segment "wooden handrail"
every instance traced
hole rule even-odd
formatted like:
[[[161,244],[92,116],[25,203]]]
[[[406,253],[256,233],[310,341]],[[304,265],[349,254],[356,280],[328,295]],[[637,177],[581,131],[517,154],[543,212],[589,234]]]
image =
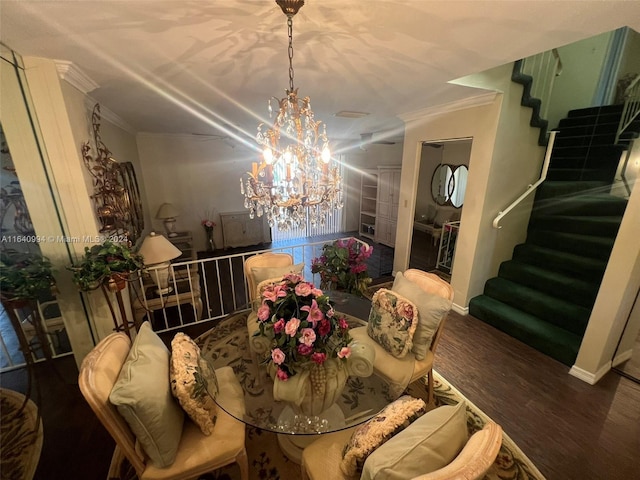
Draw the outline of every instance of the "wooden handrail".
[[[540,178],[534,184],[530,184],[525,192],[521,195],[505,209],[499,213],[493,221],[493,227],[497,229],[503,228],[499,224],[502,218],[508,214],[512,210],[530,194],[536,190],[538,186],[542,184],[546,178],[553,146],[558,131],[551,131],[547,148]]]

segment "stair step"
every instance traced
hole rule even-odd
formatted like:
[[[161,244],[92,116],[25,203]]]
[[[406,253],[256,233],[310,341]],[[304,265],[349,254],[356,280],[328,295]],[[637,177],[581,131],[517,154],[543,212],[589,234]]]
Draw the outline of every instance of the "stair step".
[[[593,307],[599,288],[599,283],[575,278],[562,273],[556,272],[543,268],[543,266],[533,265],[512,260],[501,263],[498,276],[541,291],[548,294],[552,295],[562,292],[563,299],[589,309]]]
[[[579,125],[559,127],[557,129],[556,141],[560,138],[567,137],[586,136],[588,137],[594,135],[613,135],[614,138],[619,124],[619,120],[615,120],[614,122],[585,125]]]
[[[587,216],[565,215],[542,215],[532,214],[528,227],[535,229],[548,230],[586,235],[590,235],[614,238],[617,234],[622,218],[622,216]]]
[[[613,145],[615,140],[615,131],[611,133],[591,135],[593,136],[584,135],[556,137],[554,144],[554,149],[568,147],[602,146],[607,145]]]
[[[611,144],[607,145],[560,147],[554,147],[551,157],[551,164],[555,167],[568,166],[559,164],[557,160],[578,160],[577,165],[595,166],[614,161],[616,166],[626,148],[622,145]]]
[[[623,216],[627,205],[627,199],[605,193],[581,193],[575,194],[567,195],[550,199],[543,199],[536,195],[536,201],[533,211],[534,215],[569,215],[578,216],[582,215],[589,216]]]
[[[582,339],[581,337],[545,321],[487,296],[481,295],[470,300],[469,313],[473,316],[519,340],[545,354],[569,366],[574,365]]]
[[[543,184],[539,186],[536,195],[536,200],[540,199],[541,200],[555,197],[584,192],[585,193],[607,193],[610,191],[611,187],[610,183],[599,181],[562,181],[546,180]]]
[[[610,256],[615,240],[614,238],[581,235],[544,230],[530,229],[527,236],[527,242],[536,245],[560,251],[571,253],[582,256],[607,261]]]
[[[624,108],[624,104],[615,104],[613,105],[608,105],[588,107],[570,110],[567,115],[569,117],[579,117],[590,116],[605,115],[616,114],[620,116]]]
[[[600,259],[588,258],[583,256],[556,250],[527,243],[517,245],[514,249],[513,260],[535,265],[543,265],[550,270],[593,281],[600,281],[605,270],[607,262]]]
[[[591,313],[589,309],[524,285],[499,277],[488,279],[485,285],[484,294],[497,300],[556,325],[577,335],[583,335]]]
[[[606,184],[610,186],[614,178],[616,169],[609,165],[605,169],[590,168],[569,168],[549,167],[547,174],[547,180],[554,181],[576,181],[599,182]]]
[[[611,114],[593,115],[588,115],[568,117],[561,119],[557,128],[561,130],[566,127],[584,126],[619,122],[620,117],[620,113],[609,113]]]

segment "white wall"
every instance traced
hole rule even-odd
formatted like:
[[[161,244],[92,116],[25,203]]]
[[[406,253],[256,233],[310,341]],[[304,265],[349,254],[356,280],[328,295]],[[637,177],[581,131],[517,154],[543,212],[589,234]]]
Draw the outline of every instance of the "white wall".
[[[568,111],[572,109],[590,107],[593,103],[593,99],[597,89],[601,73],[609,48],[609,44],[614,32],[607,32],[590,38],[561,47],[557,49],[563,65],[562,74],[555,79],[547,117],[549,124],[549,129],[556,128],[560,120],[567,116]]]
[[[512,65],[505,65],[492,70],[458,80],[457,83],[485,89],[476,99],[478,106],[451,105],[451,111],[421,112],[407,118],[402,170],[401,194],[394,264],[394,272],[408,267],[421,146],[421,142],[459,138],[472,138],[468,180],[451,281],[455,294],[454,304],[459,311],[466,312],[470,299],[482,293],[487,279],[496,275],[500,263],[511,258],[514,246],[525,238],[531,202],[516,211],[505,221],[502,230],[493,229],[492,222],[495,216],[524,191],[539,176],[544,150],[537,145],[537,131],[528,127],[531,110],[520,106],[522,87],[510,81]],[[502,92],[498,95],[485,93],[491,89]]]

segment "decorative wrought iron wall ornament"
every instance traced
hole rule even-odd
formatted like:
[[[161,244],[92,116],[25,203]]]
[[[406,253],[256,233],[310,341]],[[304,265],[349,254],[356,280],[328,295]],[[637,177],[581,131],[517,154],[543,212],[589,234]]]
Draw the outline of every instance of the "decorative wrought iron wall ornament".
[[[132,246],[140,236],[144,227],[144,220],[136,176],[131,162],[118,163],[112,156],[111,152],[102,141],[100,134],[100,107],[97,103],[92,111],[93,149],[90,140],[82,144],[82,155],[85,166],[93,177],[94,193],[91,197],[96,205],[96,213],[101,223],[100,233],[110,236],[116,235],[126,237]],[[91,154],[94,149],[96,154]]]

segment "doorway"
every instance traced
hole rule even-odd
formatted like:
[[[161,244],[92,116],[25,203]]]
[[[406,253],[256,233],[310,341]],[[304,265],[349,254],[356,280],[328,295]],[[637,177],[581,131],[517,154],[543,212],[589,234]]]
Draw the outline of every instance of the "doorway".
[[[472,142],[471,137],[445,140],[427,141],[422,143],[411,247],[409,267],[440,274],[446,277],[451,275],[455,254],[455,241],[457,237],[464,200]]]

